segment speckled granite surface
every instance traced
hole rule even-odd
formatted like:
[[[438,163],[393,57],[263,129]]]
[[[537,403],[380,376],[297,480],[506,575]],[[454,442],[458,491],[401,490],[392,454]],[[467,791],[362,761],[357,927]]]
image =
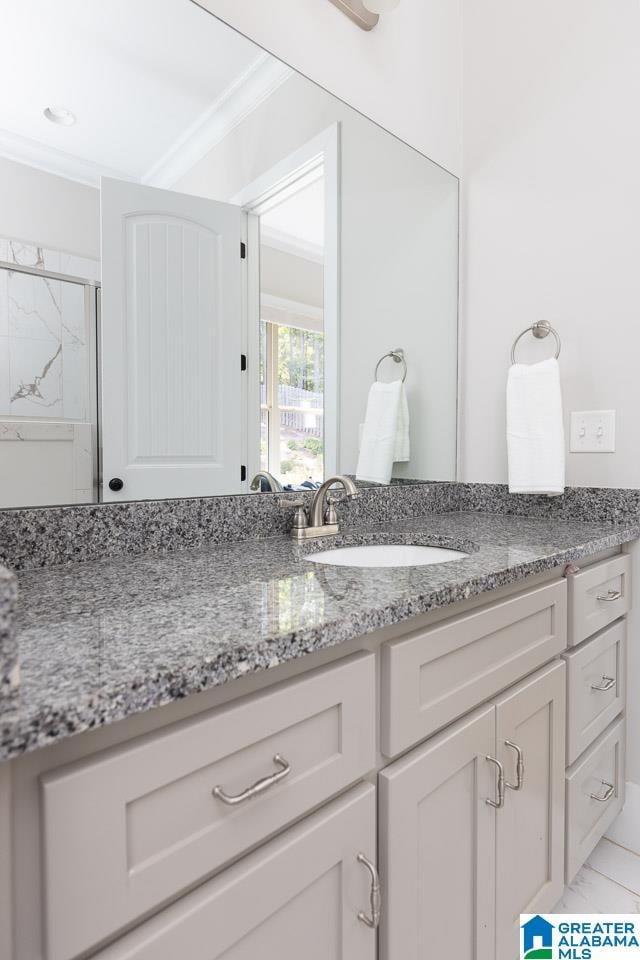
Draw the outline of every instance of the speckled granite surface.
[[[4,510],[0,512],[0,563],[18,571],[60,564],[161,551],[191,549],[206,545],[283,536],[291,525],[291,512],[280,505],[283,498],[311,500],[311,494],[257,495]],[[465,484],[450,482],[405,482],[386,487],[365,487],[359,499],[339,505],[340,522],[345,525],[388,522],[438,512],[460,510],[570,520],[601,520],[624,523],[640,516],[640,489],[570,488],[560,497],[509,495],[507,486],[494,484]]]
[[[19,676],[17,636],[14,627],[14,620],[17,602],[17,580],[14,574],[0,566],[0,702],[6,702],[8,698],[17,696]]]
[[[328,540],[303,548],[284,538],[203,547],[160,555],[120,558],[22,573],[18,577],[21,600],[17,623],[22,679],[18,701],[0,706],[0,760],[220,684],[252,671],[264,670],[291,659],[491,589],[636,538],[640,533],[639,521],[615,524],[481,515],[477,513],[433,513],[416,520],[391,523],[332,538],[333,545],[370,540],[447,545],[469,551],[468,559],[435,566],[368,570],[314,564],[305,559],[308,550],[328,549]]]
[[[506,485],[496,484],[475,484],[455,483],[453,493],[457,509],[467,511],[471,510],[487,513],[528,517],[553,518],[560,520],[597,520],[621,523],[640,517],[640,489],[622,488],[568,487],[562,496],[552,497],[536,495],[510,495]]]
[[[190,549],[203,545],[284,536],[292,524],[292,511],[280,505],[283,499],[310,501],[312,494],[273,494],[116,503],[8,510],[0,511],[0,562],[14,570],[23,570],[54,565],[167,550]],[[456,483],[417,483],[363,489],[359,499],[339,504],[340,523],[355,525],[401,519],[429,512],[455,509]]]

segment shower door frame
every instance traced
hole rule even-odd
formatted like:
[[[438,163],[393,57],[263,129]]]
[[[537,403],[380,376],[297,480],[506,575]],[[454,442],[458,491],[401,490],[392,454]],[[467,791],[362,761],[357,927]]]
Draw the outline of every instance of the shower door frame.
[[[85,311],[89,335],[89,385],[90,419],[92,430],[92,488],[93,492],[92,503],[100,502],[101,479],[100,472],[99,379],[98,339],[99,335],[99,294],[101,285],[98,281],[8,261],[0,260],[0,270],[75,284],[84,287]],[[62,422],[75,422],[70,419],[60,418]],[[34,418],[20,418],[26,421],[38,419]]]

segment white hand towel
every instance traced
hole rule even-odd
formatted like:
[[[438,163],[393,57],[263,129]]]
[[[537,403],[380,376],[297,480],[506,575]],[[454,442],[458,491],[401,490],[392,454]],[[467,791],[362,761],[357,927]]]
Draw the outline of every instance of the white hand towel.
[[[400,393],[394,457],[394,462],[406,462],[410,460],[410,437],[409,433],[410,421],[407,393],[403,382],[401,380],[400,385]]]
[[[559,366],[556,358],[533,364],[513,364],[509,370],[507,384],[507,438],[510,493],[531,493],[555,495],[564,493],[565,475],[565,455],[563,418]]]
[[[409,414],[406,393],[402,381],[398,380],[389,383],[373,382],[369,392],[356,473],[357,479],[384,484],[389,484],[391,478],[394,460],[408,460],[410,452],[409,445]]]

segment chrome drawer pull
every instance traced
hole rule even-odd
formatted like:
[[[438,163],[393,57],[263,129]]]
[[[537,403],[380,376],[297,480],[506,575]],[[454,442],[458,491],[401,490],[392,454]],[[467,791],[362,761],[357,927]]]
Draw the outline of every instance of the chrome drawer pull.
[[[613,795],[615,791],[615,786],[607,782],[608,781],[601,780],[602,785],[607,788],[604,795],[600,796],[591,792],[590,798],[596,801],[601,802],[605,802],[609,800]]]
[[[607,691],[611,689],[616,683],[616,679],[611,677],[603,676],[601,683],[591,684],[591,690],[596,691]]]
[[[485,759],[496,766],[498,771],[497,790],[497,800],[490,799],[486,799],[486,803],[494,808],[499,809],[504,806],[505,792],[505,784],[504,769],[502,763],[496,759],[487,755]]]
[[[287,761],[279,754],[275,754],[273,761],[280,769],[275,773],[258,781],[239,794],[235,795],[228,795],[220,785],[213,788],[212,793],[217,799],[228,805],[236,805],[259,795],[285,778],[289,775],[291,768]]]
[[[622,592],[618,590],[609,590],[606,596],[599,595],[595,598],[599,601],[604,602],[614,602],[622,598]]]
[[[517,761],[516,769],[517,773],[517,783],[514,785],[505,780],[505,787],[512,790],[517,791],[521,790],[524,785],[525,768],[522,749],[517,744],[509,740],[504,740],[505,745],[516,751]]]
[[[371,879],[370,899],[371,913],[371,917],[368,917],[362,910],[357,914],[357,918],[367,926],[373,929],[377,929],[380,923],[381,913],[381,893],[380,882],[378,872],[375,866],[362,852],[357,855],[357,861],[363,864],[368,869]]]

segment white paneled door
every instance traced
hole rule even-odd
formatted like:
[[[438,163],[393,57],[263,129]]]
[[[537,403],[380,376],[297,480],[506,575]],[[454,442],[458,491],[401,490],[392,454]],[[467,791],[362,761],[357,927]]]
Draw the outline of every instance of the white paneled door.
[[[242,430],[241,425],[241,212],[240,207],[104,177],[101,187],[102,271],[101,350],[102,499],[119,500],[213,495],[241,491]]]

